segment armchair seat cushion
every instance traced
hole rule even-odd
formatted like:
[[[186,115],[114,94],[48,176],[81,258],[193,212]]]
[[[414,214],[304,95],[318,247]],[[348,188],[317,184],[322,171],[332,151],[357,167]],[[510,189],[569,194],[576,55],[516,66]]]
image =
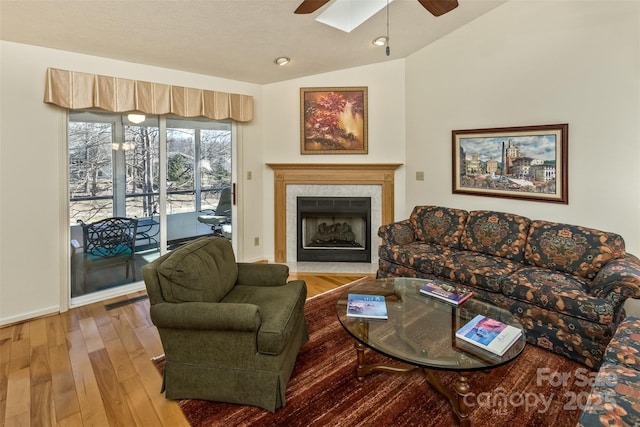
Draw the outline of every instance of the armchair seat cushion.
[[[614,324],[614,307],[609,301],[592,296],[588,292],[589,287],[585,280],[571,274],[538,267],[525,267],[503,279],[502,293],[512,299],[524,302],[559,313],[566,314],[578,318],[607,325]]]
[[[261,325],[257,335],[257,347],[259,354],[276,355],[280,354],[291,339],[300,317],[305,315],[303,310],[306,298],[306,287],[303,281],[293,281],[285,285],[277,286],[255,286],[237,285],[225,296],[221,302],[226,303],[237,303],[254,304],[258,306],[261,319]]]

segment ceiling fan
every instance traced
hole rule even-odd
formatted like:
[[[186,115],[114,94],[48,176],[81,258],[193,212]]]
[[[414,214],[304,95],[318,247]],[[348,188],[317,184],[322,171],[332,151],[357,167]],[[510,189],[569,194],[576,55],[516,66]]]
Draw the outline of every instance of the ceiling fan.
[[[440,16],[454,9],[458,6],[458,0],[417,0],[422,6],[435,16]],[[304,0],[293,13],[298,14],[308,14],[314,12],[331,0]]]

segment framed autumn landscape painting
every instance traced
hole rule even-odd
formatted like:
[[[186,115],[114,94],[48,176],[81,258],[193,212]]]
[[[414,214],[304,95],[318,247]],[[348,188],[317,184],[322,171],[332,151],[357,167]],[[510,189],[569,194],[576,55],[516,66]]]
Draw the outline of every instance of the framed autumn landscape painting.
[[[301,130],[301,154],[368,154],[367,125],[367,87],[338,87],[336,88],[300,88]]]

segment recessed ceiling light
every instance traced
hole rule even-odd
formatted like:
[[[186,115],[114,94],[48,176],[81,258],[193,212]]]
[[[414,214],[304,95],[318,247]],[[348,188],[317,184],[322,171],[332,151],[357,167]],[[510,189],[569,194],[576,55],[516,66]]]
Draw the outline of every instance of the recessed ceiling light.
[[[289,63],[290,62],[290,58],[286,57],[279,57],[274,60],[274,61],[277,65],[282,66],[283,66]]]
[[[385,36],[381,36],[372,40],[372,44],[378,46],[385,46],[387,43],[387,37]]]

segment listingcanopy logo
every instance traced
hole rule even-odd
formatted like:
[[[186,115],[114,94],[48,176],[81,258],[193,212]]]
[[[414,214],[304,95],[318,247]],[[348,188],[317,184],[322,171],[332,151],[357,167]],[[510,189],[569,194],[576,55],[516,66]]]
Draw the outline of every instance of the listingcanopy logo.
[[[464,404],[469,408],[479,407],[484,408],[491,408],[493,413],[506,414],[509,408],[524,407],[526,411],[535,410],[539,413],[546,413],[555,399],[561,398],[563,402],[563,410],[572,411],[578,410],[582,411],[587,406],[591,409],[601,409],[607,404],[615,404],[615,398],[612,390],[618,382],[617,376],[613,373],[599,377],[594,373],[585,368],[579,368],[571,372],[565,372],[553,371],[548,368],[538,368],[536,375],[536,385],[540,387],[549,385],[552,389],[569,386],[571,382],[577,387],[590,389],[595,385],[603,388],[602,392],[598,393],[567,391],[561,395],[552,391],[544,393],[528,392],[514,392],[508,393],[506,389],[500,387],[490,392],[476,393],[469,393],[464,396]]]

